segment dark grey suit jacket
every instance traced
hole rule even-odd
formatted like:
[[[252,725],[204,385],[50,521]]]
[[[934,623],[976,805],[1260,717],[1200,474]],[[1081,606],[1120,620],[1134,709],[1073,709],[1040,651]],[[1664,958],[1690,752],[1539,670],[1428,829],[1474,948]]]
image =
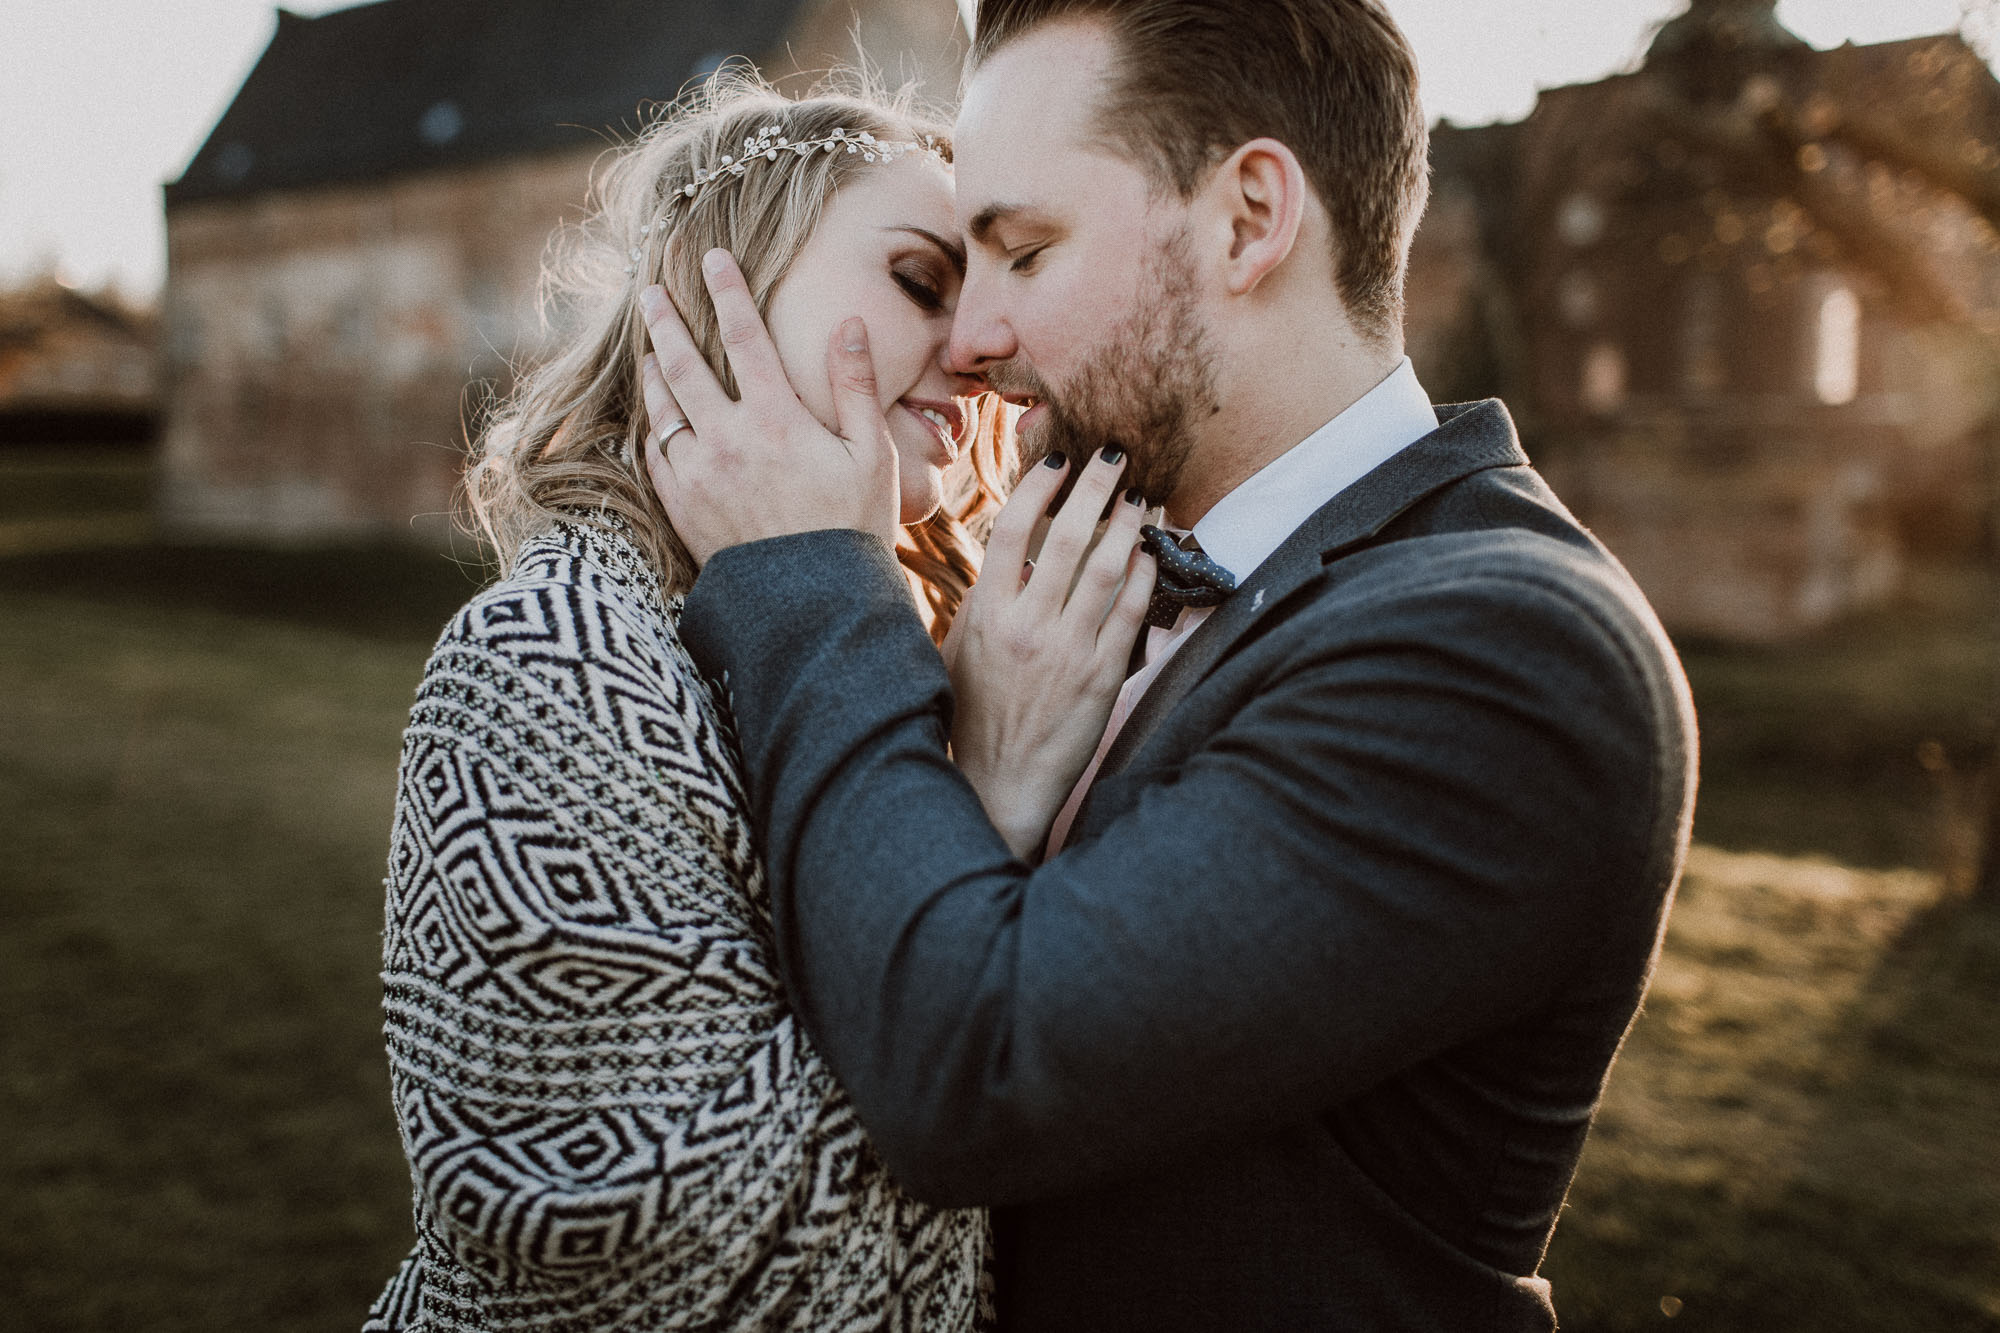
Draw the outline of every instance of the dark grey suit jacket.
[[[729,690],[769,867],[782,966],[792,996],[894,1173],[920,1197],[995,1206],[1002,1322],[1022,1330],[1549,1330],[1555,1323],[1546,1283],[1535,1276],[1612,1058],[1643,993],[1685,849],[1693,786],[1693,714],[1674,654],[1635,586],[1529,469],[1501,405],[1441,409],[1441,425],[1315,513],[1182,647],[1121,733],[1061,855],[1033,870],[1012,858],[945,753],[952,694],[894,563],[878,544],[849,531],[803,534],[719,552],[690,595],[680,629],[697,661]]]

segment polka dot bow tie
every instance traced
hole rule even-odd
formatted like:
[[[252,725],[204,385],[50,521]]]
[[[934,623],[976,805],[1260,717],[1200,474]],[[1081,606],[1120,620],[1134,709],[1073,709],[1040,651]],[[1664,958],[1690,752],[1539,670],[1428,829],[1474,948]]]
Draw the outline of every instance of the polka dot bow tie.
[[[1170,533],[1152,524],[1141,527],[1141,544],[1157,560],[1158,576],[1146,617],[1148,626],[1170,628],[1185,607],[1210,607],[1220,604],[1236,587],[1236,577],[1202,552],[1191,532],[1177,543]]]

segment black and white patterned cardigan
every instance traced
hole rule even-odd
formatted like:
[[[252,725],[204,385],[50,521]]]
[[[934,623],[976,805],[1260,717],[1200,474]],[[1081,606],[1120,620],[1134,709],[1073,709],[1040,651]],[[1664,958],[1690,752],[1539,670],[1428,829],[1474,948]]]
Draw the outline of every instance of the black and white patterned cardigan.
[[[565,522],[525,546],[508,577],[478,595],[447,628],[427,666],[404,740],[388,879],[383,981],[394,1103],[413,1178],[417,1245],[369,1314],[366,1330],[959,1330],[983,1326],[984,1216],[936,1209],[904,1196],[887,1176],[842,1092],[786,1007],[775,965],[767,895],[725,717],[675,636],[679,609],[614,519],[609,528]]]

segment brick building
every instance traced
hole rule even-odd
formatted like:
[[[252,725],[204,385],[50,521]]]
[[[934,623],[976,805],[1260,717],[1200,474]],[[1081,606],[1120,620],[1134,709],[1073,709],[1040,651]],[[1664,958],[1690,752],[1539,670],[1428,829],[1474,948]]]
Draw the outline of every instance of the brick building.
[[[161,465],[162,518],[179,529],[283,540],[384,533],[443,541],[464,447],[464,423],[482,391],[504,388],[510,364],[544,346],[534,294],[550,231],[582,205],[589,170],[606,146],[692,79],[732,56],[747,57],[780,82],[853,59],[857,40],[891,79],[918,77],[932,94],[951,94],[964,47],[954,7],[931,0],[382,0],[309,20],[281,11],[275,38],[180,180],[165,186],[169,265],[164,307],[167,420]]]
[[[1524,122],[1435,133],[1433,201],[1412,257],[1409,337],[1418,367],[1439,399],[1504,394],[1557,489],[1627,562],[1675,630],[1775,639],[1891,596],[1913,551],[1966,551],[1986,539],[2000,301],[2000,84],[1956,36],[1815,52],[1777,23],[1772,0],[1692,0],[1633,74],[1546,92]],[[851,29],[886,68],[949,95],[964,48],[954,7],[943,0],[385,0],[311,20],[290,16],[182,179],[167,187],[165,518],[180,527],[266,538],[388,533],[443,539],[470,409],[545,344],[532,295],[549,231],[580,204],[589,167],[611,137],[725,55],[745,55],[777,75],[852,58]]]
[[[1642,68],[1629,75],[1545,92],[1525,122],[1436,133],[1434,198],[1413,258],[1410,344],[1431,389],[1443,399],[1504,392],[1522,419],[1531,452],[1565,498],[1628,564],[1672,628],[1742,639],[1778,639],[1893,595],[1913,551],[1967,552],[1980,546],[1990,505],[1990,438],[2000,395],[2000,238],[1986,219],[2000,214],[2000,87],[1979,57],[1953,35],[1816,52],[1777,23],[1770,0],[1698,0],[1658,34]]]

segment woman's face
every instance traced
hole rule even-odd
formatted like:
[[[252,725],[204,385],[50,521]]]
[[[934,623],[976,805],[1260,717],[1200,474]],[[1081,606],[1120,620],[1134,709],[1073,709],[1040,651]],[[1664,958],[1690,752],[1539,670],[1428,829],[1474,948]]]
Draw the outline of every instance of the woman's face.
[[[834,192],[810,240],[772,294],[767,321],[786,373],[804,403],[823,424],[834,428],[833,398],[827,375],[827,354],[833,331],[849,317],[860,316],[866,323],[882,409],[898,452],[902,523],[920,522],[939,508],[943,474],[969,440],[975,420],[955,397],[978,391],[978,383],[945,370],[944,360],[964,266],[963,253],[956,242],[950,169],[932,152],[918,150],[857,175]]]

